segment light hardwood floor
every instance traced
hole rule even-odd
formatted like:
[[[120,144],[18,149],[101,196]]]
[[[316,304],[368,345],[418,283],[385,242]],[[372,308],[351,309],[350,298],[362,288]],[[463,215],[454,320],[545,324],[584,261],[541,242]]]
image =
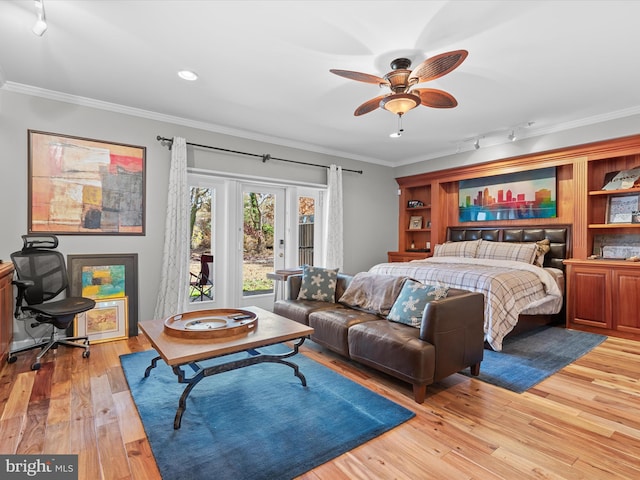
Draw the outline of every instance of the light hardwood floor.
[[[448,480],[483,479],[640,479],[640,342],[610,338],[594,350],[524,394],[516,394],[458,374],[428,389],[426,402],[421,405],[414,403],[410,386],[340,358],[312,344],[303,345],[304,354],[416,412],[416,417],[385,434],[303,475],[304,480],[331,479],[444,479]],[[79,350],[60,348],[55,355],[48,355],[39,372],[30,371],[33,355],[21,354],[16,364],[3,364],[0,376],[0,453],[79,453],[79,479],[160,479],[159,473],[120,366],[118,355],[149,348],[148,342],[141,336],[127,340],[93,345],[90,359],[82,359]]]

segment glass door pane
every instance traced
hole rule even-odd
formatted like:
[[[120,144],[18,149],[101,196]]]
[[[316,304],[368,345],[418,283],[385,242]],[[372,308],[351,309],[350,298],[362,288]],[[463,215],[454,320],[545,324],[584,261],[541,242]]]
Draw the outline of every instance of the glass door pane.
[[[242,292],[244,298],[268,294],[271,299],[274,287],[272,280],[266,278],[268,273],[284,267],[284,189],[255,186],[245,186],[242,196],[243,208],[243,237],[242,250],[243,254],[242,275]]]
[[[314,235],[315,213],[315,197],[300,196],[298,199],[298,265],[314,265]]]
[[[214,202],[214,188],[190,186],[190,247],[189,302],[196,302],[215,301],[215,276],[212,234],[212,213],[215,209]]]

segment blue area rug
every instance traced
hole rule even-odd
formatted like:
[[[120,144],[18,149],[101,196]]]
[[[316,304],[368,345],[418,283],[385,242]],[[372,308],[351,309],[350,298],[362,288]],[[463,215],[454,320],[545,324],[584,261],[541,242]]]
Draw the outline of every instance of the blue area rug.
[[[485,349],[479,377],[473,377],[518,393],[522,393],[576,360],[604,341],[608,337],[600,335],[562,328],[545,326],[517,336],[512,338],[506,337],[503,343],[503,349],[500,353],[489,349]],[[469,371],[462,371],[465,375],[470,376]]]
[[[291,368],[285,365],[264,363],[204,378],[190,393],[180,429],[174,431],[173,423],[179,398],[185,386],[179,383],[171,368],[160,360],[147,379],[142,376],[156,352],[151,350],[120,356],[122,366],[162,476],[167,480],[228,479],[277,480],[293,478],[350,450],[413,417],[414,413],[361,386],[302,355],[289,359],[298,364],[307,381],[307,387],[303,387]],[[282,344],[266,348],[271,352],[282,351]]]

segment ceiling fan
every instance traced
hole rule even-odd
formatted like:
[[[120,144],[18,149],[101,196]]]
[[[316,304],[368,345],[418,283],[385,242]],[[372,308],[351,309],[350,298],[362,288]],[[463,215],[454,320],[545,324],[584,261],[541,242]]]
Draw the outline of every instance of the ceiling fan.
[[[427,59],[413,70],[409,70],[411,60],[404,58],[394,59],[390,65],[393,70],[382,77],[374,75],[347,70],[331,69],[330,72],[349,79],[367,83],[377,84],[381,87],[389,87],[392,92],[370,99],[355,109],[354,115],[359,116],[370,112],[380,107],[400,116],[420,105],[436,108],[451,108],[456,107],[458,103],[452,95],[442,90],[425,88],[412,88],[417,84],[433,80],[448,74],[460,65],[466,58],[469,53],[465,50],[457,50],[437,55]]]

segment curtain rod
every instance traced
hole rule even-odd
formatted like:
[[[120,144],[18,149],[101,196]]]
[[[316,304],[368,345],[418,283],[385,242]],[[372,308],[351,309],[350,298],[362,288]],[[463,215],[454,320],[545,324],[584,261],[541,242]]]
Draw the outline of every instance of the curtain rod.
[[[268,160],[274,160],[309,166],[324,168],[329,168],[328,166],[324,165],[291,160],[275,157],[273,157],[269,154],[257,154],[227,149],[211,146],[186,142],[187,145],[195,147],[210,149],[232,153],[249,156],[257,157],[261,158],[264,164]],[[156,139],[164,146],[166,146],[170,149],[173,142],[173,139],[162,137],[158,135]],[[363,174],[363,170],[356,170],[344,168],[342,170],[344,171]]]

